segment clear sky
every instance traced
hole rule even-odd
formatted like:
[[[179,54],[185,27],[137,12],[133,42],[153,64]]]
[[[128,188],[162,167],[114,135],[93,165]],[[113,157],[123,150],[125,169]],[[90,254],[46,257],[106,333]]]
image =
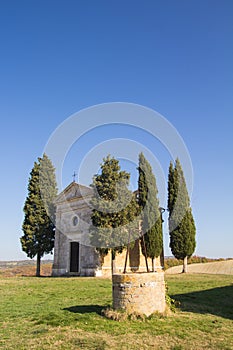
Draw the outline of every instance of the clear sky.
[[[1,229],[0,260],[24,259],[27,255],[21,251],[19,239],[22,234],[23,206],[27,193],[28,178],[34,161],[41,155],[51,134],[66,118],[80,110],[96,104],[118,101],[143,105],[159,112],[175,127],[184,140],[192,159],[194,178],[194,186],[192,196],[192,206],[197,229],[197,245],[196,254],[211,257],[233,257],[232,201],[233,193],[232,131],[233,121],[233,1],[223,0],[121,1],[87,1],[55,0],[27,1],[0,0],[0,63],[1,169]],[[64,187],[72,180],[72,174],[79,166],[82,159],[94,145],[109,138],[127,137],[127,131],[122,125],[88,135],[73,146],[64,163],[63,181]],[[161,164],[165,177],[170,159],[160,149],[159,145],[150,143],[148,135],[141,133],[135,139],[148,147]],[[164,226],[165,253],[169,255],[167,226]],[[161,204],[166,205],[165,200],[161,197]]]

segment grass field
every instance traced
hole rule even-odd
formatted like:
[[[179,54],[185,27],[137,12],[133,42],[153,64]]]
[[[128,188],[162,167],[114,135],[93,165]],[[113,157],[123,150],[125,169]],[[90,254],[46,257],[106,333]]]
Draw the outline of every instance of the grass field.
[[[233,349],[233,276],[215,275],[170,275],[166,277],[170,295],[176,300],[181,302],[180,308],[175,313],[165,317],[155,316],[145,320],[128,320],[119,322],[107,319],[101,315],[101,310],[111,304],[111,280],[96,278],[48,278],[22,277],[0,278],[0,349],[91,349],[163,349],[175,350],[186,349]]]

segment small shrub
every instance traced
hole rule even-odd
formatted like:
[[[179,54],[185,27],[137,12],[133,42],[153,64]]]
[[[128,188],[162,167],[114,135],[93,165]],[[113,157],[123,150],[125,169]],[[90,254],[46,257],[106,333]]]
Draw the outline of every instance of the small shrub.
[[[135,312],[131,313],[128,313],[124,310],[116,310],[109,308],[101,310],[103,311],[100,313],[107,318],[116,321],[126,321],[127,319],[133,321],[137,321],[137,320],[141,321],[145,321],[147,319],[146,315]]]
[[[168,287],[167,283],[165,283],[165,287],[166,289],[165,294],[165,298],[166,304],[169,310],[172,310],[170,311],[175,312],[176,310],[176,308],[180,307],[180,302],[175,300],[176,299],[171,298],[168,293]]]
[[[109,308],[107,308],[102,310],[101,314],[107,318],[116,321],[124,321],[128,318],[128,314],[123,310],[116,310]]]
[[[133,313],[128,315],[128,319],[132,320],[133,321],[139,320],[140,321],[145,321],[147,319],[146,315],[142,314],[140,314],[135,312]]]
[[[165,298],[167,307],[173,312],[176,312],[176,308],[179,307],[180,307],[180,302],[175,300],[175,299],[172,298],[167,294],[166,293]]]

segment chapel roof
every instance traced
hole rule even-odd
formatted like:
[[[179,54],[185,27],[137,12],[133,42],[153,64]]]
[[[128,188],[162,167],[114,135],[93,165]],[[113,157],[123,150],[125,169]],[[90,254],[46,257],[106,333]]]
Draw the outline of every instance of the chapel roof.
[[[89,196],[91,195],[93,191],[91,187],[77,183],[74,181],[73,181],[56,197],[55,201],[56,205],[58,203],[72,199],[75,197],[84,197]]]

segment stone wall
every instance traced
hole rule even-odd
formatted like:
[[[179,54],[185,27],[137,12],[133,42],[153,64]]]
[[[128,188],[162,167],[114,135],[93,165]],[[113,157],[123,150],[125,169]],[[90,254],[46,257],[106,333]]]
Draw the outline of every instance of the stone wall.
[[[137,273],[117,274],[113,275],[112,280],[113,304],[113,309],[122,309],[130,314],[134,313],[141,314],[148,316],[155,312],[164,313],[166,304],[165,301],[165,291],[164,272],[158,272],[150,273]]]
[[[142,253],[139,240],[137,240],[136,242],[135,240],[135,245],[130,250],[127,263],[127,272],[146,272],[146,267],[145,258]],[[111,252],[110,252],[105,256],[103,264],[101,267],[102,276],[109,277],[111,277]],[[125,259],[126,253],[126,249],[124,249],[124,251],[120,254],[116,254],[116,273],[123,273],[124,269]],[[160,257],[156,258],[155,259],[155,268],[156,272],[161,271],[162,269],[161,264]],[[148,258],[149,271],[150,270],[152,269],[151,264],[151,260],[152,259]]]

